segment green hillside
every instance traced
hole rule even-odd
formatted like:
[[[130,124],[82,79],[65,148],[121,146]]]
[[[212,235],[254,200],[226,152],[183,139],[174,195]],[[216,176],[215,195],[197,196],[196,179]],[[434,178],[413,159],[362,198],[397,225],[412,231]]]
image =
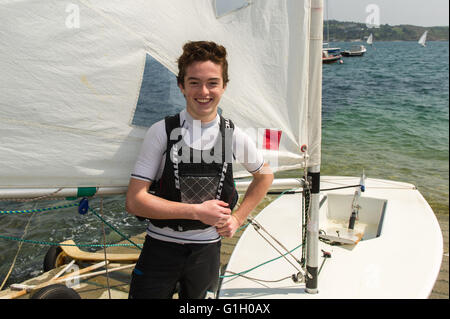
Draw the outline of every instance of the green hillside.
[[[342,22],[334,20],[330,20],[328,21],[324,21],[324,41],[326,42],[328,38],[330,42],[343,41],[362,40],[366,39],[372,32],[375,41],[417,41],[424,31],[428,30],[427,41],[449,41],[449,26],[429,27],[425,27],[409,25],[403,25],[391,26],[387,24],[382,25],[378,28],[368,28],[365,23],[347,22]],[[329,39],[327,29],[329,26]]]

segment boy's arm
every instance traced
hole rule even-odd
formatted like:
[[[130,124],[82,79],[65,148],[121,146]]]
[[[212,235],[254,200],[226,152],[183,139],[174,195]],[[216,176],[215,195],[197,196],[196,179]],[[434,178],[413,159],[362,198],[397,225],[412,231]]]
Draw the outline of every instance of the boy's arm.
[[[228,218],[226,222],[222,224],[218,223],[217,230],[220,235],[226,237],[232,237],[238,228],[246,221],[247,217],[255,207],[259,204],[266,194],[272,182],[274,177],[269,165],[265,163],[262,169],[253,174],[253,179],[246,192],[243,200],[238,209]]]

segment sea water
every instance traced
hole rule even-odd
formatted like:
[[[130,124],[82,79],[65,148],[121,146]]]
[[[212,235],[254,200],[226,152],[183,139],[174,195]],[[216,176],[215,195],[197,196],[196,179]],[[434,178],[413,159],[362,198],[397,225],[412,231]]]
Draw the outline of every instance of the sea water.
[[[428,42],[425,49],[415,42],[376,42],[373,47],[367,45],[367,53],[362,57],[343,58],[343,64],[323,65],[322,156],[321,175],[359,176],[364,171],[367,177],[395,180],[415,184],[437,214],[449,215],[449,42]],[[40,243],[24,243],[19,251],[19,242],[0,238],[0,285],[14,263],[13,269],[5,286],[41,274],[43,260],[49,244],[71,239],[80,244],[102,244],[102,223],[91,213],[79,215],[75,207],[50,212],[29,214],[0,215],[0,235],[18,238],[23,237]],[[124,234],[133,235],[144,231],[146,225],[124,211],[124,196],[115,196],[103,199],[103,214],[105,219]],[[10,203],[0,202],[0,210],[17,210],[50,207],[63,202],[43,201],[35,203]],[[106,226],[106,242],[111,243],[121,240],[120,236]],[[334,48],[349,49],[352,43],[331,43]],[[94,199],[89,203],[99,214],[100,200]],[[280,173],[284,177],[299,177],[299,171]],[[85,251],[99,249],[85,247]]]
[[[323,65],[322,164],[321,171],[322,175],[344,175],[357,176],[364,170],[368,177],[408,182],[414,184],[425,197],[436,213],[449,214],[449,42],[429,42],[425,48],[414,42],[379,42],[372,46],[367,46],[367,53],[362,57],[343,58],[343,64]],[[333,47],[350,48],[350,43],[333,43]]]

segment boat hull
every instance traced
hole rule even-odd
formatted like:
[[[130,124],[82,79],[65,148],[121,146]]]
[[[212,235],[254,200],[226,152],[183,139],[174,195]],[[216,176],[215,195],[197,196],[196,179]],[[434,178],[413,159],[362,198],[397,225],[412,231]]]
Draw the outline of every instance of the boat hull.
[[[385,180],[366,179],[366,190],[361,197],[359,218],[355,226],[355,232],[364,232],[363,239],[355,244],[331,244],[319,241],[319,266],[322,265],[318,278],[318,294],[306,293],[304,282],[296,283],[290,277],[299,272],[289,263],[272,247],[250,226],[245,230],[236,246],[230,259],[219,292],[219,298],[353,298],[428,298],[439,272],[443,250],[442,234],[435,215],[426,201],[413,185]],[[290,250],[301,244],[301,194],[282,195],[257,215],[256,220]],[[333,229],[346,229],[351,211],[351,204],[355,187],[337,190],[321,192],[321,204],[319,220],[319,229],[332,237]],[[343,177],[321,177],[321,189],[359,184],[359,178]],[[299,260],[301,255],[301,247],[293,252]],[[232,275],[241,272],[252,279]],[[264,282],[259,280],[276,280],[286,278],[276,282]],[[323,252],[329,253],[331,258],[322,257]]]
[[[343,51],[341,54],[342,56],[347,57],[361,57],[363,56],[365,52],[349,52]]]
[[[325,64],[329,64],[338,62],[341,58],[340,54],[339,56],[324,57],[322,58],[322,62]]]

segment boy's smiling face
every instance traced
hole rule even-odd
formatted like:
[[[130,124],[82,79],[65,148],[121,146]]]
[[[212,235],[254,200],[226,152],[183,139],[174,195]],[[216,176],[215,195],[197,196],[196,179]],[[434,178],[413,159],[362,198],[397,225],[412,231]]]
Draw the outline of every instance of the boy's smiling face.
[[[180,83],[179,87],[186,100],[186,108],[188,113],[195,119],[204,122],[210,122],[216,117],[218,105],[226,87],[223,82],[222,73],[222,67],[220,64],[216,64],[209,60],[207,61],[195,61],[186,68],[186,74],[184,80],[184,88]]]

